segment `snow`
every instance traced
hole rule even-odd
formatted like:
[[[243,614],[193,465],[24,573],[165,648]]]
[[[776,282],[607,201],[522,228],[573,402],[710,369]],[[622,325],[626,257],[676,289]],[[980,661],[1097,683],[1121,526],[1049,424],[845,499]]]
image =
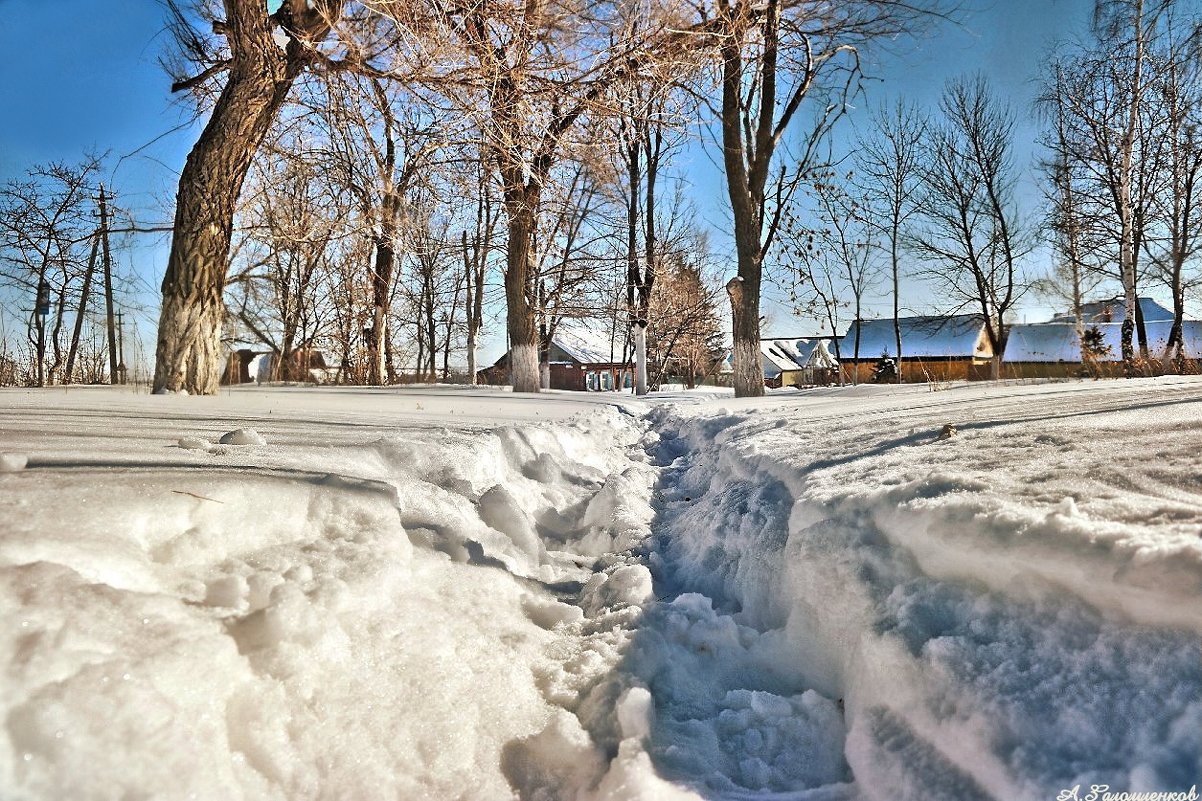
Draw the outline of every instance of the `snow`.
[[[488,388],[238,388],[215,397],[150,396],[108,389],[0,391],[0,442],[25,464],[0,477],[0,716],[0,793],[6,800],[71,798],[642,799],[1049,799],[1079,784],[1129,792],[1187,792],[1202,779],[1202,475],[1192,442],[1202,424],[1202,378],[1103,382],[832,388],[738,400],[720,391],[665,393],[646,400],[582,392],[523,396]],[[259,433],[259,445],[211,444],[242,428]]]

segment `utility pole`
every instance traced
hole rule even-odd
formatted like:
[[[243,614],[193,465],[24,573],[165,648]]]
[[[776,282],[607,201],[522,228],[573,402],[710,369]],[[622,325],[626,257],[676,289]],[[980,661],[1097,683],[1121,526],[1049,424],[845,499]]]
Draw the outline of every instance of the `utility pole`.
[[[119,377],[119,383],[123,385],[126,384],[126,367],[123,354],[123,312],[117,312],[116,315],[118,351],[118,355],[119,361],[117,369]]]
[[[99,235],[94,235],[93,240],[78,311],[69,348],[64,376],[65,382],[70,383],[73,379],[75,363],[84,320],[90,296],[93,277],[100,241]]]
[[[109,354],[110,374],[110,384],[118,383],[118,362],[112,285],[111,262],[106,196],[104,185],[101,183],[99,193],[100,227],[100,236],[102,245],[107,325],[107,334]]]

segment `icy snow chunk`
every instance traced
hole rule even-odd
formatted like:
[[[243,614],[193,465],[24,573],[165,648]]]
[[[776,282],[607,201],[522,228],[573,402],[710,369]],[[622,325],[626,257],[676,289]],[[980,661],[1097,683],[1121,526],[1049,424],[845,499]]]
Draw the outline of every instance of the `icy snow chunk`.
[[[489,526],[507,536],[521,552],[530,557],[537,563],[542,546],[541,542],[536,534],[530,517],[526,510],[516,497],[505,487],[498,484],[487,491],[480,497],[479,504],[480,519]]]
[[[202,438],[185,436],[178,440],[178,448],[190,450],[209,450],[212,446],[210,442]]]
[[[25,469],[28,462],[27,454],[22,453],[6,452],[0,454],[0,472],[16,472]]]
[[[550,722],[536,735],[507,744],[502,753],[502,769],[510,783],[522,798],[541,799],[577,798],[579,789],[590,786],[604,769],[605,765],[600,749],[594,745],[576,717],[564,709],[555,709]]]
[[[227,445],[265,445],[266,441],[259,433],[252,429],[245,429],[241,428],[226,433],[219,440],[220,444]]]
[[[646,566],[640,564],[621,566],[609,573],[597,573],[590,578],[581,594],[581,602],[587,615],[592,616],[606,609],[621,605],[628,606],[641,606],[654,597],[651,573]]]
[[[584,615],[583,610],[578,607],[559,602],[553,599],[542,599],[528,594],[522,598],[522,610],[530,621],[544,629],[550,630],[561,624],[569,624],[582,622]]]
[[[617,702],[616,713],[621,733],[623,739],[634,739],[644,740],[649,737],[652,729],[654,711],[652,697],[650,691],[643,687],[631,687],[624,692]]]
[[[228,575],[206,582],[205,605],[217,607],[243,608],[246,603],[250,590],[246,577],[238,575]]]

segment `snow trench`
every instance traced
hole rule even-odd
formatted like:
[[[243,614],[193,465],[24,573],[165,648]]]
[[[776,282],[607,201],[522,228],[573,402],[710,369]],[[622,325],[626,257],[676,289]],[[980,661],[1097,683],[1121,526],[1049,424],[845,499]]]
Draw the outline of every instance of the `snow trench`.
[[[0,618],[5,693],[0,694],[0,798],[573,800],[788,799],[795,801],[1045,799],[1075,785],[1105,784],[1122,791],[1187,791],[1202,771],[1202,626],[1182,612],[1196,602],[1188,549],[1171,565],[1146,555],[1079,592],[1062,537],[1085,524],[1066,504],[1021,521],[971,476],[927,462],[862,483],[848,477],[875,469],[876,447],[828,459],[795,457],[812,444],[781,415],[661,406],[641,417],[613,407],[552,424],[406,431],[360,445],[290,451],[270,445],[189,453],[194,462],[133,472],[76,474],[39,467],[0,475]],[[37,493],[72,493],[51,531],[27,512]],[[1082,558],[1106,564],[1106,537]],[[1129,604],[1111,597],[1133,587]]]

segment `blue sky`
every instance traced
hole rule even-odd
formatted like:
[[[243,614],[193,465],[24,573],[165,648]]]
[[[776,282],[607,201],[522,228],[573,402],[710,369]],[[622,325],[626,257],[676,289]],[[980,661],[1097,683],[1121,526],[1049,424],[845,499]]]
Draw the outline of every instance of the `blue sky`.
[[[77,161],[88,148],[112,153],[110,163],[119,164],[111,180],[120,205],[146,224],[164,222],[183,162],[198,133],[187,106],[171,99],[168,79],[156,61],[166,45],[162,7],[154,0],[0,0],[5,23],[0,29],[0,47],[7,57],[0,79],[0,181],[16,176],[29,166],[54,160]],[[1029,112],[1038,65],[1053,41],[1083,30],[1093,0],[967,0],[961,25],[943,25],[935,35],[915,45],[898,45],[895,52],[869,57],[867,67],[874,78],[862,107],[900,93],[927,107],[935,105],[945,79],[961,73],[983,71],[1014,104],[1021,117]],[[719,226],[725,221],[723,181],[711,158],[694,150],[683,162],[704,218]],[[139,277],[136,288],[151,306],[166,260],[166,242],[163,236],[139,236],[121,256]],[[787,333],[806,326],[781,308],[768,305],[772,333]],[[1020,125],[1017,147],[1021,161],[1029,159],[1036,130],[1033,124]],[[134,317],[140,335],[149,341],[154,336],[152,310]],[[917,309],[930,302],[919,286],[909,301]],[[860,115],[854,113],[843,130],[846,136]],[[727,246],[720,230],[714,238],[719,248]],[[1027,314],[1042,315],[1043,309],[1030,309]],[[1033,182],[1027,196],[1036,196]]]

